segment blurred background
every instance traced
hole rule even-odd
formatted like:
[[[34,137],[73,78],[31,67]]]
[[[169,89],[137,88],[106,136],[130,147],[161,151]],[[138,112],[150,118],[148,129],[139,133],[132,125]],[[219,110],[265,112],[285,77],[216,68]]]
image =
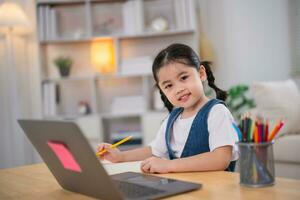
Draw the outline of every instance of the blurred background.
[[[238,121],[241,114],[245,112],[261,113],[271,119],[286,118],[289,122],[282,135],[292,136],[275,150],[275,156],[280,166],[287,163],[295,171],[290,174],[286,172],[283,176],[295,176],[296,172],[299,177],[300,157],[289,157],[291,153],[299,151],[299,138],[300,128],[296,121],[299,120],[300,50],[300,2],[296,0],[221,0],[217,1],[205,0],[137,0],[121,1],[81,0],[14,0],[8,1],[0,0],[0,168],[14,167],[41,161],[17,123],[18,118],[36,118],[60,120],[71,119],[79,124],[94,149],[100,141],[113,142],[132,134],[135,138],[121,148],[125,149],[148,144],[154,137],[161,122],[167,115],[154,84],[151,72],[152,61],[157,53],[163,48],[175,42],[188,44],[198,53],[201,59],[211,61],[217,85],[229,91],[228,105]],[[286,149],[289,158],[283,153],[287,146],[294,149]],[[212,91],[206,87],[207,94],[213,96]]]

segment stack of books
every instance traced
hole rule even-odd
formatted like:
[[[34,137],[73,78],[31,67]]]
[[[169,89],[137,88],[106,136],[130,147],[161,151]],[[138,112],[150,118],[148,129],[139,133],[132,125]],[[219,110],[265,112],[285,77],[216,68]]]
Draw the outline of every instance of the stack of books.
[[[111,106],[111,112],[114,113],[118,114],[123,113],[141,113],[145,111],[146,109],[146,104],[145,99],[143,96],[139,95],[134,95],[136,96],[131,96],[117,97],[113,99]]]
[[[121,63],[121,70],[120,70],[122,75],[138,75],[147,74],[151,74],[152,70],[152,66],[153,60],[150,56],[144,56],[140,57],[123,59]]]

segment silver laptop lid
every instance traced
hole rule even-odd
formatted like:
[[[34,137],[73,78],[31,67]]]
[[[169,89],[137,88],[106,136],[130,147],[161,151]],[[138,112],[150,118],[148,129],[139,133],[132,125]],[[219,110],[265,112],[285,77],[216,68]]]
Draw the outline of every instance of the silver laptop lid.
[[[116,200],[123,199],[121,195],[100,163],[92,149],[76,123],[69,121],[29,120],[18,120],[25,133],[44,161],[62,188],[75,192],[98,198],[111,199]]]

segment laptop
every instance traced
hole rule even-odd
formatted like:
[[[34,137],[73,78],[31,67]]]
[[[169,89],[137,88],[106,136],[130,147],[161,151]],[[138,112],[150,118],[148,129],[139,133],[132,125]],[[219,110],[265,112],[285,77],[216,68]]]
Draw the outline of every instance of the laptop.
[[[113,175],[109,176],[101,163],[96,156],[95,153],[84,136],[82,131],[76,123],[72,121],[31,120],[17,120],[29,139],[44,161],[62,188],[70,191],[79,193],[101,199],[115,200],[124,199],[156,199],[172,195],[195,190],[201,188],[201,184],[182,181],[178,180],[159,177],[142,173],[128,172]]]

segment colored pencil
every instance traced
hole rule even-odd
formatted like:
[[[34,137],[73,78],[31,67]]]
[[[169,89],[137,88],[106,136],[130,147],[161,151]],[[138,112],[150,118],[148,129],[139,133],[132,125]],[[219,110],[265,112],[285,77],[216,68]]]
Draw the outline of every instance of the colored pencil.
[[[133,135],[129,136],[125,138],[110,146],[110,148],[114,148],[120,145],[121,144],[122,144],[131,139],[133,136],[131,136]],[[106,152],[107,152],[107,149],[103,149],[102,151],[96,153],[97,156],[101,155]]]
[[[268,141],[272,141],[283,126],[285,124],[283,123],[285,122],[282,121],[278,122],[271,132],[269,137]]]

